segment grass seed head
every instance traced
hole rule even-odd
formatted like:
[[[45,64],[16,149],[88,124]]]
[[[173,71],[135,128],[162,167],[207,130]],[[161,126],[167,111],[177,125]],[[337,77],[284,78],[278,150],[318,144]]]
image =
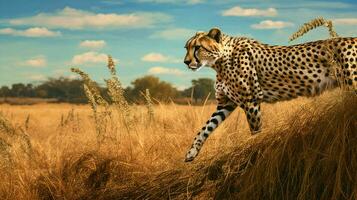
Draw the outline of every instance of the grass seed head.
[[[146,89],[145,91],[145,95],[144,95],[146,103],[146,106],[148,110],[148,114],[149,114],[151,120],[154,116],[154,113],[153,104],[150,93],[149,89]]]
[[[71,71],[80,75],[83,80],[84,84],[88,85],[87,86],[87,90],[89,90],[95,101],[98,105],[107,106],[108,106],[108,102],[101,96],[100,91],[96,83],[92,80],[90,78],[88,74],[84,72],[77,68],[71,68]],[[91,100],[90,98],[89,100]]]
[[[337,33],[335,32],[333,28],[332,21],[328,20],[323,19],[325,18],[319,17],[318,17],[306,23],[299,28],[299,30],[290,36],[289,41],[292,41],[300,37],[310,31],[320,26],[325,26],[328,28],[330,35],[330,37],[335,38],[333,37],[338,37]]]
[[[112,75],[115,76],[116,74],[115,64],[112,57],[109,55],[108,56],[108,62],[107,66],[109,69]]]

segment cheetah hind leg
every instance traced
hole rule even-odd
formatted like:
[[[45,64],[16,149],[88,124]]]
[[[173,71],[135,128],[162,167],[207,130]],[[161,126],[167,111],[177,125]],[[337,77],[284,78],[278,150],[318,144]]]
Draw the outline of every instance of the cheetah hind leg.
[[[245,104],[243,108],[245,112],[250,129],[250,130],[252,134],[256,134],[260,132],[261,130],[262,123],[261,120],[261,116],[260,103],[254,102],[255,103],[251,103]]]

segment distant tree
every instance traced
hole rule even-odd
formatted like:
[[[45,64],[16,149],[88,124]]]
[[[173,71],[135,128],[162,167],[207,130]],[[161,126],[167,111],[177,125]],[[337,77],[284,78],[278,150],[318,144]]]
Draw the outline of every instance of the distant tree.
[[[43,98],[48,98],[48,95],[47,90],[38,88],[36,88],[35,91],[36,97]]]
[[[59,78],[50,78],[46,81],[36,87],[35,92],[36,90],[36,95],[43,98],[55,98],[59,100],[60,101],[78,103],[82,103],[86,102],[86,98],[83,91],[82,85],[82,81],[77,79],[72,79],[61,77]]]
[[[182,92],[183,96],[187,97],[191,97],[191,94],[196,103],[199,100],[204,100],[206,99],[208,95],[210,95],[209,97],[210,99],[214,99],[215,90],[214,89],[214,80],[213,80],[209,78],[200,78],[196,80],[192,80],[192,87],[186,89]]]
[[[14,83],[16,84],[12,84],[11,89],[11,96],[14,97],[26,97],[26,86],[22,83]]]
[[[0,89],[0,96],[3,97],[7,97],[11,95],[11,91],[9,87],[7,86],[2,86]]]
[[[26,86],[25,84],[25,89],[23,93],[23,96],[28,97],[35,97],[36,95],[34,88],[35,87],[31,84],[27,84]]]
[[[133,91],[133,87],[129,86],[125,88],[124,91],[124,96],[128,102],[132,102],[135,101],[136,96]]]
[[[151,97],[163,102],[180,97],[191,97],[191,93],[196,102],[199,100],[203,100],[210,94],[210,98],[214,98],[214,80],[207,78],[201,78],[196,80],[192,80],[192,87],[180,92],[168,82],[162,81],[158,78],[154,76],[143,76],[145,77],[138,78],[131,82],[131,85],[124,90],[124,95],[128,101],[140,103],[144,101],[143,92],[144,94],[146,89],[149,89]],[[81,103],[86,103],[87,100],[83,90],[83,84],[82,80],[76,79],[71,79],[63,77],[51,78],[37,85],[18,83],[12,85],[11,88],[4,86],[0,88],[0,97],[28,97],[51,98],[57,99],[62,102]],[[107,88],[97,85],[104,98],[110,102],[110,98],[107,94]]]
[[[142,93],[145,93],[145,89],[149,89],[151,96],[155,99],[162,101],[167,101],[167,100],[175,98],[178,94],[178,93],[177,89],[172,86],[171,84],[164,81],[162,81],[158,78],[153,76],[148,75],[150,76],[145,76],[137,79],[132,82],[132,87],[129,87],[125,89],[125,95],[130,99],[136,101],[142,101],[143,99]]]
[[[43,82],[36,86],[29,84],[18,83],[12,84],[11,88],[3,85],[0,89],[0,96],[5,97],[29,97],[50,98],[55,98],[59,100],[59,101],[77,103],[83,103],[87,102],[83,89],[82,85],[82,81],[77,79],[72,79],[61,77],[57,78],[50,78],[46,81]],[[102,87],[101,90],[105,90]]]

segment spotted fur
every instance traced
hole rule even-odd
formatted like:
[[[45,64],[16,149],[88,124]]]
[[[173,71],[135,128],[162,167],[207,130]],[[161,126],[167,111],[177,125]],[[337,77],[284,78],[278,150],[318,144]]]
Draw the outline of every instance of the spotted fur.
[[[334,88],[340,84],[356,90],[357,76],[356,66],[357,62],[357,38],[336,38],[289,46],[273,46],[261,43],[253,39],[242,37],[233,37],[222,34],[219,29],[213,28],[208,33],[200,32],[188,40],[185,47],[187,51],[184,61],[190,69],[195,70],[204,66],[211,67],[217,72],[215,88],[216,92],[215,96],[218,104],[217,109],[200,132],[196,136],[192,145],[186,156],[185,161],[192,161],[198,154],[204,142],[218,125],[227,118],[232,111],[238,106],[244,110],[252,133],[258,133],[261,129],[262,124],[260,104],[266,102],[272,103],[277,101],[293,99],[299,96],[315,96],[328,89]]]

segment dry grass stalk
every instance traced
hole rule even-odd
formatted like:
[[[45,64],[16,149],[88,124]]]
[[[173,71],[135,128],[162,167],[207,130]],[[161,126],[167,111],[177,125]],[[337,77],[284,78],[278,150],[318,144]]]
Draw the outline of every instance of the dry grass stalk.
[[[115,65],[114,61],[111,55],[108,55],[108,62],[107,66],[109,69],[112,75],[112,76],[116,76],[116,72]]]
[[[99,121],[98,118],[97,103],[93,94],[86,83],[84,83],[83,86],[84,92],[88,100],[93,112],[93,115],[96,126],[97,138],[97,143],[100,144],[101,139],[100,139],[102,134],[101,127],[101,125],[97,122]]]
[[[334,55],[334,49],[329,49],[327,44],[322,47],[325,49],[326,53],[328,56],[327,62],[329,66],[330,66],[332,70],[329,72],[331,73],[330,76],[334,76],[336,79],[340,88],[346,91],[348,88],[344,81],[345,80],[345,76],[343,72],[343,67],[340,63],[336,61],[336,59]]]
[[[148,114],[150,118],[151,121],[154,117],[154,113],[153,104],[150,93],[149,89],[146,89],[145,91],[145,95],[144,95],[146,103],[146,106],[148,110]]]
[[[108,106],[109,105],[107,101],[101,96],[99,88],[98,88],[96,83],[92,80],[90,79],[89,75],[77,68],[71,68],[71,71],[80,75],[82,78],[84,82],[87,86],[87,90],[91,92],[92,93],[90,93],[94,100],[95,100],[96,104],[104,106]]]
[[[123,189],[114,189],[111,193],[116,193],[115,197],[139,199],[243,199],[251,200],[266,199],[355,199],[357,192],[357,159],[355,155],[357,151],[357,136],[354,132],[357,128],[357,115],[355,111],[357,107],[357,100],[355,96],[339,92],[330,98],[312,102],[288,118],[281,126],[270,130],[248,140],[232,149],[226,154],[220,154],[184,170],[174,169],[153,176],[147,181],[138,183]]]
[[[124,91],[122,87],[121,86],[120,81],[116,78],[118,77],[112,77],[111,79],[107,80],[106,81],[108,89],[108,93],[111,99],[116,106],[118,106],[118,109],[124,113],[124,116],[126,116],[130,118],[130,109],[129,105],[124,96]]]
[[[59,127],[61,130],[61,132],[70,129],[73,133],[75,132],[79,132],[81,128],[80,123],[80,119],[78,114],[78,112],[76,116],[75,113],[76,115],[74,108],[72,108],[68,113],[66,117],[62,114],[61,116],[61,120],[59,126]],[[93,109],[92,111],[94,112]]]
[[[126,100],[124,94],[124,90],[120,81],[117,75],[114,61],[110,55],[108,55],[108,69],[110,70],[111,74],[111,78],[108,80],[106,80],[108,91],[108,93],[111,99],[116,106],[119,113],[123,118],[125,123],[128,128],[127,127],[128,132],[132,127],[132,118],[130,109],[129,104]]]
[[[13,162],[12,156],[11,153],[11,149],[12,145],[10,144],[4,139],[0,137],[0,169],[3,166],[10,166]]]
[[[333,25],[331,20],[328,21],[327,20],[325,25],[327,26],[327,27],[329,31],[330,35],[330,37],[334,38],[339,37],[338,35],[334,30]]]
[[[2,147],[0,147],[3,151],[2,152],[6,154],[6,157],[9,157],[10,153],[9,154],[8,150],[15,150],[11,148],[10,148],[17,144],[19,144],[22,150],[28,157],[31,156],[33,150],[30,138],[25,130],[20,127],[17,128],[11,124],[11,123],[8,119],[4,117],[2,113],[0,113],[0,133],[2,133],[2,135],[0,138]]]
[[[106,133],[108,130],[109,123],[112,119],[111,114],[112,114],[110,109],[109,104],[100,94],[95,82],[91,80],[87,74],[80,70],[76,68],[70,69],[81,76],[84,82],[84,91],[87,97],[92,108],[94,114],[94,118],[96,125],[97,138],[98,144],[102,143],[106,137]],[[105,80],[107,85],[108,90],[108,94],[112,101],[114,105],[116,105],[117,109],[122,117],[125,125],[128,132],[132,129],[132,119],[130,110],[129,105],[124,96],[124,90],[118,78],[116,73],[115,64],[112,57],[108,54],[108,62],[107,66],[111,73],[111,77],[109,80]],[[99,106],[104,106],[104,110],[100,111]]]
[[[27,115],[24,126],[26,131],[27,129],[28,131],[30,120],[30,115]]]
[[[65,124],[64,123],[64,119],[65,121],[63,113],[61,116],[61,120],[59,126],[59,127],[63,128]]]
[[[96,118],[97,108],[97,103],[93,94],[89,88],[87,84],[84,83],[83,86],[84,92],[89,102],[93,112]]]
[[[21,147],[26,154],[30,157],[31,156],[33,152],[33,148],[31,142],[30,137],[26,131],[25,129],[24,131],[24,129],[20,127],[19,129],[18,138],[20,138],[22,142],[23,140],[24,145],[21,145]]]
[[[89,75],[77,68],[71,68],[72,72],[79,74],[82,78],[84,82],[83,87],[86,96],[91,106],[93,112],[94,118],[95,124],[96,122],[97,141],[98,145],[100,145],[104,139],[107,125],[107,117],[110,116],[109,103],[102,97],[98,88],[95,82],[90,79]],[[101,112],[99,112],[98,107],[99,106],[104,106],[105,110]]]
[[[290,36],[289,41],[292,41],[300,37],[306,33],[320,26],[325,26],[328,28],[330,36],[331,37],[333,38],[338,37],[337,33],[335,32],[333,28],[332,21],[328,20],[323,19],[325,18],[320,17],[318,18],[316,18],[306,23],[302,26],[299,29],[299,30],[292,35]]]
[[[87,115],[92,112],[88,105],[51,104],[26,107],[2,105],[0,107],[10,113],[14,122],[23,122],[25,109],[31,116],[30,130],[37,130],[30,134],[34,145],[33,165],[21,165],[25,160],[18,156],[13,156],[15,168],[6,168],[0,172],[0,199],[89,199],[109,200],[114,199],[268,199],[355,199],[357,192],[357,156],[356,114],[357,98],[346,98],[346,93],[341,94],[340,90],[325,93],[316,99],[302,98],[276,104],[263,104],[265,126],[262,132],[254,137],[250,135],[244,112],[238,108],[210,137],[198,159],[190,164],[183,163],[183,157],[194,133],[206,120],[216,108],[209,104],[203,109],[199,106],[163,105],[155,109],[155,124],[149,126],[146,120],[146,107],[136,105],[133,115],[139,119],[135,126],[139,137],[121,133],[118,141],[106,140],[99,150],[95,143],[96,134],[93,119]],[[84,119],[80,122],[83,129],[74,136],[62,134],[53,128],[54,120],[60,120],[62,113],[67,112],[74,107]],[[114,124],[118,133],[126,132],[122,120],[116,120]],[[3,144],[11,150],[13,143]]]
[[[108,85],[109,94],[112,98],[113,102],[119,105],[123,106],[127,106],[128,104],[124,96],[124,90],[120,81],[117,75],[114,61],[110,55],[108,55],[108,69],[110,70],[111,74],[111,79],[110,79],[107,81]]]
[[[0,131],[12,137],[16,135],[16,130],[12,125],[8,119],[4,117],[2,113],[0,113]]]
[[[107,80],[106,81],[108,89],[108,94],[112,101],[115,106],[115,107],[119,114],[122,118],[124,122],[128,132],[133,128],[133,124],[132,122],[133,120],[131,115],[131,111],[128,103],[125,99],[125,98],[123,94],[123,90],[117,77],[112,77],[111,79]]]

